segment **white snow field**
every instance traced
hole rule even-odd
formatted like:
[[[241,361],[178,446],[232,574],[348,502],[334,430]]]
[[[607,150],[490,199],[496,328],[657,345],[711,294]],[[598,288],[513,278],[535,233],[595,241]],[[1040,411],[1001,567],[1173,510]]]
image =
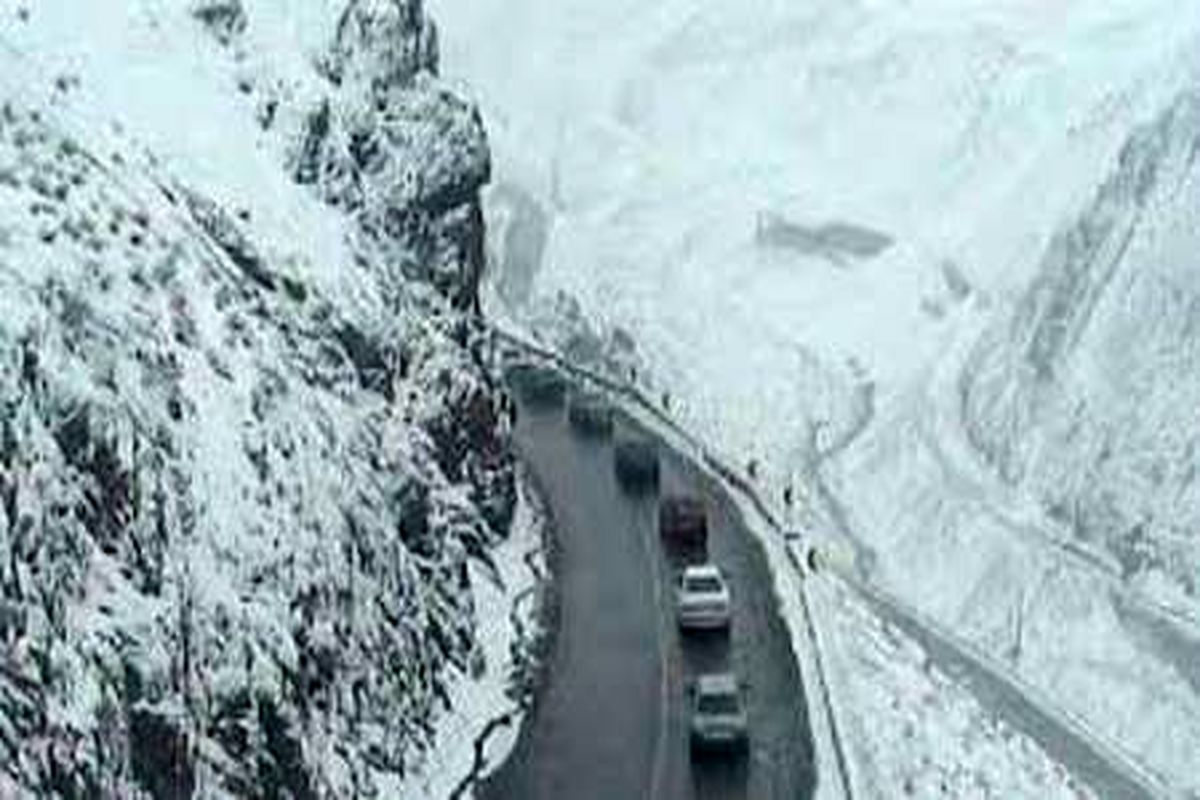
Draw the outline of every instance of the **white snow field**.
[[[1197,146],[1200,127],[1191,93],[1200,88],[1200,3],[1133,0],[1120,2],[772,1],[429,0],[442,25],[443,73],[480,102],[495,152],[494,185],[488,207],[497,312],[538,320],[574,304],[601,335],[636,340],[644,386],[670,393],[672,413],[735,463],[759,462],[758,482],[772,502],[791,484],[799,497],[793,519],[814,537],[851,540],[858,556],[851,569],[974,648],[1106,752],[1116,767],[1166,795],[1200,794],[1195,755],[1200,751],[1200,551],[1195,481]],[[877,697],[891,674],[863,655],[881,635],[846,605],[830,604],[851,717],[887,710]],[[907,764],[941,760],[942,774],[960,759],[934,735],[894,736],[895,724],[861,725],[862,754],[887,753]],[[895,796],[909,785],[898,770],[873,766],[879,796]],[[1022,738],[1013,737],[1010,766],[1034,781]],[[896,719],[949,731],[953,717],[922,714]],[[1007,796],[984,784],[978,796]]]

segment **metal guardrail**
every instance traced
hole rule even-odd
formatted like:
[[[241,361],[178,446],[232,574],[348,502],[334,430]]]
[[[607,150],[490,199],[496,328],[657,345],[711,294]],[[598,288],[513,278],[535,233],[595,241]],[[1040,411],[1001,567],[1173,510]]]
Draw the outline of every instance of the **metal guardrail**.
[[[707,447],[635,386],[573,363],[554,350],[492,324],[485,322],[485,326],[493,336],[521,354],[548,362],[571,377],[604,390],[631,403],[693,450],[702,465],[749,504],[760,517],[779,535],[785,539],[784,551],[802,581],[805,570],[786,541],[786,528],[765,502],[748,479]],[[815,632],[815,621],[807,595],[802,589],[799,594],[818,684],[822,695],[820,700],[829,729],[832,747],[844,797],[853,800],[853,790],[849,772],[849,764],[842,740],[836,714],[830,699],[827,670]]]

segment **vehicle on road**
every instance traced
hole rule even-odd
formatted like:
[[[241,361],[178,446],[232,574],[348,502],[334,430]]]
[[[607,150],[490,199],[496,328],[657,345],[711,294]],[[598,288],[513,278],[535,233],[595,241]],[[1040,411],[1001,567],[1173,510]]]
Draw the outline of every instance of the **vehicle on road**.
[[[606,399],[597,393],[580,390],[572,393],[568,401],[568,418],[572,427],[583,435],[601,437],[611,434],[613,427],[613,409]]]
[[[731,599],[729,589],[719,568],[712,564],[686,567],[680,578],[678,593],[677,612],[678,624],[682,630],[728,629],[731,618]]]
[[[659,456],[656,445],[650,439],[630,438],[618,442],[614,449],[614,464],[617,477],[622,486],[632,490],[645,490],[657,487],[660,473]]]
[[[675,495],[662,499],[659,508],[659,523],[660,535],[670,544],[685,551],[702,553],[706,550],[707,536],[707,515],[703,501],[698,497],[687,495]]]
[[[567,381],[560,372],[549,366],[527,362],[512,364],[506,371],[508,380],[515,390],[528,402],[534,405],[550,407],[561,405],[566,393]]]
[[[722,754],[743,754],[747,751],[749,742],[749,724],[740,688],[736,676],[730,673],[716,673],[698,676],[691,688],[692,704],[689,731],[690,747],[693,757],[717,753]]]

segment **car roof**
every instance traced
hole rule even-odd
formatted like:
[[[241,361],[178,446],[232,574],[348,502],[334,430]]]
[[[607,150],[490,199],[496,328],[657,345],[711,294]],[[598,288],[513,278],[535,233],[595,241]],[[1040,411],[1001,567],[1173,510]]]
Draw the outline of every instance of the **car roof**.
[[[696,683],[698,693],[706,695],[733,694],[738,694],[738,683],[735,675],[731,673],[714,673],[699,676]]]
[[[694,565],[685,567],[684,574],[685,579],[713,577],[719,579],[722,577],[719,568],[713,564],[706,564],[702,565]]]
[[[578,403],[592,403],[601,404],[606,403],[606,398],[600,393],[590,389],[583,388],[574,390],[571,396],[574,401]]]

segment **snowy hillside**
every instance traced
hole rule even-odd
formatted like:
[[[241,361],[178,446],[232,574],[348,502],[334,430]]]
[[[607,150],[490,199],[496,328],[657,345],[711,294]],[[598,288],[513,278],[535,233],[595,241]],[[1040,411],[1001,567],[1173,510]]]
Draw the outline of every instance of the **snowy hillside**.
[[[1195,492],[1189,464],[1195,389],[1191,263],[1196,227],[1195,165],[1197,121],[1195,94],[1188,91],[1130,136],[1092,202],[1051,241],[1025,295],[988,321],[963,325],[934,364],[828,472],[846,515],[844,531],[857,538],[870,576],[961,635],[1090,731],[1143,766],[1176,792],[1197,791],[1192,764],[1200,739],[1195,665],[1200,654],[1200,605],[1196,601]]]
[[[1008,482],[1026,487],[1070,534],[1105,551],[1119,562],[1123,577],[1169,592],[1200,621],[1200,540],[1194,527],[1200,513],[1200,487],[1196,479],[1198,436],[1195,411],[1200,405],[1200,299],[1195,260],[1200,244],[1200,95],[1185,93],[1162,117],[1138,131],[1121,153],[1118,168],[1082,217],[1055,240],[1034,282],[1010,320],[982,341],[964,379],[964,412],[974,443]]]
[[[596,361],[617,348],[638,356],[618,362],[655,398],[669,392],[671,413],[734,463],[757,462],[760,488],[794,523],[820,538],[848,536],[856,548],[855,572],[939,624],[1096,746],[1118,773],[1145,775],[1171,792],[1195,791],[1194,755],[1200,745],[1194,491],[1191,265],[1196,221],[1192,87],[1199,86],[1200,6],[1193,2],[779,2],[430,0],[449,27],[442,41],[446,72],[476,92],[495,143],[497,188],[488,196],[490,246],[498,270],[492,307],[537,327],[557,317],[564,349],[591,340],[582,357]],[[895,752],[882,724],[864,726],[864,753],[889,753],[903,765],[953,760],[939,744]],[[840,633],[860,627],[853,616],[831,607]],[[886,798],[901,790],[900,780],[875,789]],[[790,512],[781,502],[787,485],[798,497]],[[858,709],[885,707],[868,691]],[[866,634],[846,652],[870,650]]]
[[[285,3],[271,0],[113,3],[6,0],[0,4],[4,93],[0,114],[0,724],[0,796],[211,796],[285,792],[294,797],[396,794],[404,777],[419,767],[456,680],[484,668],[475,613],[478,585],[495,577],[492,549],[508,535],[517,493],[504,425],[471,314],[483,259],[479,188],[489,175],[489,151],[477,113],[436,81],[436,35],[418,2]]]
[[[1200,6],[1151,1],[1110,4],[1024,2],[756,2],[749,5],[672,0],[663,3],[434,0],[433,7],[447,27],[441,42],[448,78],[465,80],[485,112],[496,152],[496,188],[488,198],[494,249],[502,282],[536,280],[535,303],[567,291],[605,331],[621,328],[631,334],[672,393],[688,400],[679,412],[741,459],[756,457],[779,482],[789,476],[813,420],[841,427],[846,398],[867,374],[886,393],[906,383],[937,355],[965,292],[989,302],[1020,291],[1046,238],[1090,193],[1132,125],[1156,113],[1187,81],[1200,31]],[[519,234],[500,223],[521,219]]]

